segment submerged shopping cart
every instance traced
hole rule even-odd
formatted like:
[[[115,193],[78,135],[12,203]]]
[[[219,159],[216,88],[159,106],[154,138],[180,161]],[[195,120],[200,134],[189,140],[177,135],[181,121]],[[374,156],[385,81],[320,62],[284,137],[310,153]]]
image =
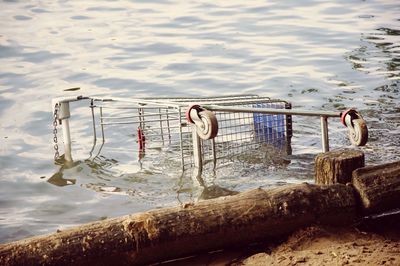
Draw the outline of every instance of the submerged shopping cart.
[[[328,118],[335,117],[340,118],[342,122],[349,130],[350,143],[359,146],[365,145],[368,138],[368,130],[365,122],[359,113],[353,109],[342,112],[292,110],[290,103],[282,100],[254,95],[235,95],[231,96],[192,98],[146,98],[130,99],[122,98],[74,97],[53,99],[55,158],[59,157],[59,149],[57,141],[57,126],[62,125],[64,148],[64,157],[66,161],[72,161],[72,151],[69,121],[71,117],[70,104],[77,101],[88,101],[91,112],[93,131],[93,146],[89,153],[92,158],[98,156],[107,142],[108,136],[105,127],[128,126],[130,133],[125,135],[136,143],[135,155],[139,162],[143,157],[162,152],[166,156],[170,154],[179,154],[182,170],[193,169],[196,175],[201,175],[204,165],[208,164],[215,169],[217,165],[227,160],[252,153],[265,146],[274,147],[291,155],[292,123],[292,116],[314,116],[320,118],[321,128],[322,149],[324,153],[329,150],[328,124]],[[127,142],[121,138],[120,145],[124,146]]]

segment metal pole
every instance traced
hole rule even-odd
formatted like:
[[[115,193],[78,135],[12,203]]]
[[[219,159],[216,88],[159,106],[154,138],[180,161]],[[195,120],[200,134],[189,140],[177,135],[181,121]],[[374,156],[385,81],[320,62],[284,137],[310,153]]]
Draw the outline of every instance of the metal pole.
[[[182,115],[181,108],[179,108],[178,111],[179,127],[179,136],[180,144],[179,142],[181,154],[181,163],[182,169],[184,172],[185,168],[184,170],[185,167],[183,145],[183,139],[182,122]],[[169,124],[168,127],[169,129]]]
[[[217,161],[216,148],[215,142],[215,138],[214,138],[210,140],[212,141],[212,146],[213,162],[213,170],[215,170],[217,165],[216,166]]]
[[[196,126],[194,125],[192,125],[192,132],[193,146],[193,150],[194,170],[194,175],[198,176],[201,175],[202,171],[202,159],[201,144],[201,140],[196,131]]]
[[[320,118],[321,120],[321,124],[322,144],[322,148],[323,152],[328,152],[329,150],[329,144],[328,127],[328,123],[327,119],[329,119],[325,116],[321,116]]]
[[[290,109],[279,109],[265,108],[243,107],[218,106],[216,105],[202,105],[201,107],[211,111],[218,111],[238,113],[251,113],[274,114],[296,115],[307,116],[314,116],[337,117],[341,117],[341,112],[319,111],[298,110]]]
[[[64,143],[64,152],[65,152],[64,156],[66,161],[71,162],[73,161],[72,158],[71,139],[69,123],[69,119],[63,119],[62,122],[63,139]]]
[[[162,118],[161,108],[158,108],[160,121],[160,132],[163,145],[165,144],[164,141],[163,125]]]
[[[91,106],[90,104],[92,118],[93,134],[93,145],[91,151],[89,152],[90,156],[89,158],[91,158],[96,145],[97,139],[96,126],[94,110],[94,104],[92,99],[91,102]]]
[[[61,121],[63,134],[64,150],[64,159],[68,162],[73,162],[72,158],[71,139],[70,128],[69,124],[70,112],[70,108],[69,103],[70,102],[66,101],[60,103],[60,111],[59,109],[58,119]]]

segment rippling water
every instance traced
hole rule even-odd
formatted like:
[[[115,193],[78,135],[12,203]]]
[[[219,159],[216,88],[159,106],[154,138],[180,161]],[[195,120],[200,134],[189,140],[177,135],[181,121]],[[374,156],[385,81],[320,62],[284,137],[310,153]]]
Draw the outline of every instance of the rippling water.
[[[343,110],[348,107],[355,107],[363,114],[370,130],[370,143],[363,149],[369,164],[400,160],[400,105],[399,101],[400,59],[400,5],[395,1],[219,1],[159,1],[0,1],[2,13],[0,26],[0,243],[53,231],[67,226],[129,213],[167,206],[261,186],[312,180],[313,157],[321,149],[318,119],[295,118],[292,156],[281,160],[270,157],[267,164],[255,164],[253,168],[241,169],[241,165],[233,165],[224,173],[208,179],[209,188],[205,190],[189,178],[183,177],[174,162],[154,162],[147,165],[145,171],[136,171],[132,165],[122,163],[119,158],[101,157],[93,161],[85,159],[86,147],[78,144],[90,138],[89,123],[83,112],[75,113],[73,122],[77,159],[73,166],[61,165],[53,162],[51,98],[78,94],[129,97],[170,96],[211,96],[227,94],[250,93],[285,99],[293,103],[293,107],[314,110]],[[335,119],[330,124],[331,148],[350,146],[346,132]],[[65,91],[74,87],[81,87],[79,91]],[[241,177],[230,175],[239,170]]]

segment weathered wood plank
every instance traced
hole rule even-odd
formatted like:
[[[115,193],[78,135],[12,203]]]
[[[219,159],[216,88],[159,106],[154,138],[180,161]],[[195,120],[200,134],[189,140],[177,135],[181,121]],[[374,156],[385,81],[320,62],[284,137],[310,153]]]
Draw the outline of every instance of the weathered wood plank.
[[[115,265],[151,263],[209,250],[214,250],[235,245],[270,239],[287,234],[299,228],[313,223],[330,224],[349,224],[355,220],[356,204],[353,187],[342,185],[322,186],[306,184],[298,184],[268,190],[258,189],[228,197],[203,201],[193,205],[155,210],[139,214],[135,214],[85,225],[49,235],[37,237],[0,245],[0,265]]]
[[[381,165],[364,167],[356,170],[353,173],[352,182],[354,187],[360,196],[363,209],[366,214],[383,212],[391,209],[400,208],[400,161]]]
[[[352,171],[365,165],[364,152],[352,149],[343,149],[319,154],[315,160],[315,183],[317,184],[326,185],[339,183],[344,184],[351,182],[352,175]]]

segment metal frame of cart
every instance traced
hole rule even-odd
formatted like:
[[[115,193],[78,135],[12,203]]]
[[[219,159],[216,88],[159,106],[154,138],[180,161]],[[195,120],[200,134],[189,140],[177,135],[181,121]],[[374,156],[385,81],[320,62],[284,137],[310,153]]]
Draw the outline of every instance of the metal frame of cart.
[[[352,109],[342,112],[293,110],[287,101],[254,95],[234,95],[232,96],[209,97],[141,98],[136,99],[85,97],[81,96],[53,99],[54,127],[61,124],[63,133],[64,149],[64,157],[66,161],[72,161],[71,136],[69,122],[71,116],[70,103],[84,100],[89,101],[92,113],[94,133],[93,147],[90,153],[92,154],[97,141],[97,137],[95,128],[94,109],[98,107],[100,115],[101,141],[100,151],[105,142],[104,127],[113,125],[130,124],[137,126],[135,134],[137,138],[138,152],[145,152],[150,145],[169,146],[180,150],[182,169],[194,166],[199,173],[205,160],[206,151],[210,153],[210,159],[215,165],[218,158],[222,157],[225,151],[245,145],[256,145],[277,141],[289,147],[292,134],[292,116],[310,116],[319,117],[321,124],[321,139],[323,152],[329,151],[328,118],[340,118],[342,122],[349,130],[349,136],[352,144],[359,146],[365,145],[368,138],[368,131],[365,122],[362,117],[356,110]],[[56,156],[58,153],[58,146],[55,142]]]

